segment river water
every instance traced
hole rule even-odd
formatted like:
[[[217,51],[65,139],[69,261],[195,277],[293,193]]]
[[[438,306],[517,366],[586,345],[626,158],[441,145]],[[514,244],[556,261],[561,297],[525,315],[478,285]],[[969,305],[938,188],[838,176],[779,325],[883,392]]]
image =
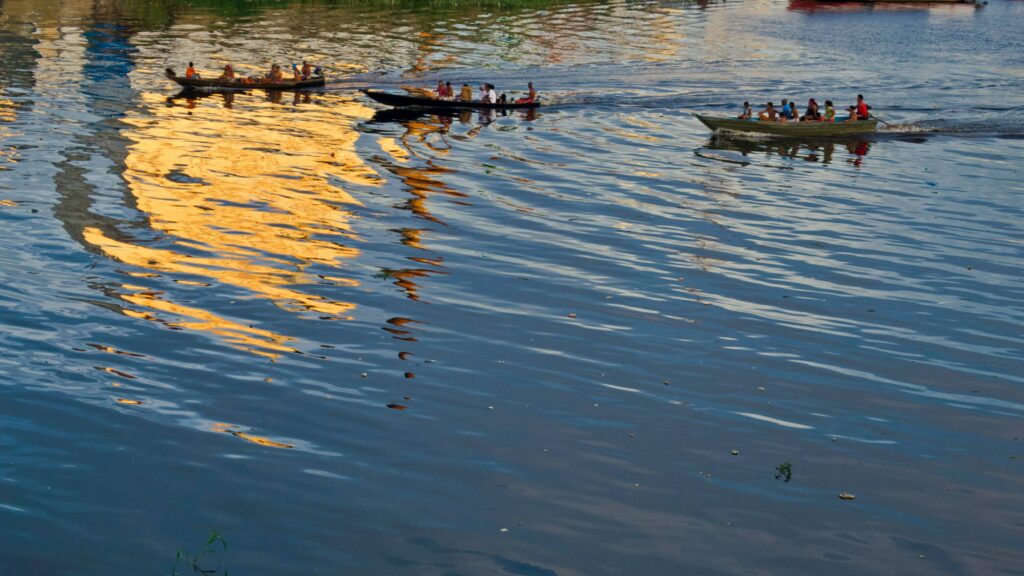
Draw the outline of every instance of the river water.
[[[1024,285],[1024,34],[1024,2],[994,0],[987,6],[836,6],[780,2],[447,3],[11,0],[0,3],[0,569],[3,575],[170,574],[178,550],[195,557],[213,529],[229,544],[202,558],[201,565],[247,575],[336,574],[1011,574],[1024,567]],[[829,143],[712,139],[690,113],[735,114],[741,101],[818,98],[848,105],[860,91],[891,127],[870,138]],[[534,80],[548,104],[537,112],[446,117],[383,115],[357,88],[433,85],[438,80],[494,84],[512,94]],[[229,62],[245,73],[306,58],[327,67],[332,83],[310,95],[252,93],[180,99],[162,71],[192,61],[206,74]]]

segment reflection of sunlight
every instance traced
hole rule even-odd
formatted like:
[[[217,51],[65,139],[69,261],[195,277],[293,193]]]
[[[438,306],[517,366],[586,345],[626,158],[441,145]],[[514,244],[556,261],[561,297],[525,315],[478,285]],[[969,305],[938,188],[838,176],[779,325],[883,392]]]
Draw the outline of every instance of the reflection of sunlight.
[[[251,434],[238,430],[236,425],[220,422],[215,422],[209,427],[213,432],[226,433],[230,434],[236,437],[262,446],[280,448],[294,448],[294,445],[282,442],[271,440],[265,437]]]
[[[402,146],[390,138],[381,139],[379,146],[398,164],[389,162],[384,166],[402,181],[411,197],[403,207],[422,219],[442,225],[447,225],[431,212],[428,203],[432,195],[438,194],[461,199],[469,196],[449,187],[439,178],[453,171],[438,164],[433,160],[425,160],[426,166],[409,166],[410,157],[417,156],[413,150],[413,141],[430,148],[432,152],[446,154],[447,150],[434,148],[427,140],[428,136],[447,133],[448,125],[440,118],[432,116],[431,120],[412,120],[404,123],[406,132],[400,139]],[[444,270],[443,258],[407,257],[410,261],[433,267],[432,269],[420,268],[390,269],[383,271],[385,275],[412,300],[420,302],[419,287],[415,280],[437,274],[448,274]],[[428,250],[423,241],[425,230],[416,228],[404,228],[399,231],[401,244],[419,250]],[[394,334],[393,329],[384,328]]]
[[[13,136],[13,132],[7,125],[16,119],[14,103],[4,98],[4,89],[0,85],[0,170],[4,170],[3,165],[15,161],[15,149],[3,145],[3,141]]]
[[[355,305],[302,291],[299,286],[317,284],[316,277],[304,272],[311,264],[334,268],[360,253],[347,243],[354,238],[349,208],[361,204],[341,187],[345,184],[379,185],[382,179],[355,154],[356,132],[348,127],[354,118],[369,117],[372,111],[354,102],[332,101],[330,107],[309,103],[294,106],[270,103],[262,93],[238,95],[229,110],[219,98],[200,99],[186,107],[168,106],[160,95],[144,94],[144,114],[126,117],[124,136],[133,142],[126,151],[124,177],[137,207],[147,218],[149,227],[170,241],[147,245],[106,236],[99,228],[86,228],[84,238],[112,258],[149,271],[172,275],[172,280],[200,287],[210,285],[199,278],[246,289],[287,310],[349,319]],[[125,300],[142,307],[191,319],[180,323],[165,319],[170,325],[217,334],[229,343],[271,357],[290,349],[285,343],[291,338],[225,319],[206,310],[170,303],[157,293],[142,291],[120,295]],[[357,280],[331,276],[334,286],[356,286]]]

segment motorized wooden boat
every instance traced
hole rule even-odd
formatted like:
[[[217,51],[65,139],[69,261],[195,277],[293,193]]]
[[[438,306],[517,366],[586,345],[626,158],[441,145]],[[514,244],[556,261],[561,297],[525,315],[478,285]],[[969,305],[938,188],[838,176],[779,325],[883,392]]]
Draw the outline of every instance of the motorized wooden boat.
[[[473,101],[445,100],[428,97],[397,94],[379,90],[363,89],[362,92],[375,101],[392,107],[411,107],[450,110],[481,109],[521,109],[536,108],[540,106],[540,102],[520,103],[513,102],[492,104]]]
[[[877,132],[878,119],[859,120],[853,122],[837,121],[833,122],[763,121],[756,119],[745,119],[714,117],[693,114],[697,119],[714,132],[722,131],[764,134],[787,137],[827,137]]]
[[[287,91],[299,90],[325,86],[325,80],[324,76],[317,76],[301,81],[269,82],[247,82],[239,78],[233,80],[194,78],[187,78],[176,75],[172,69],[168,68],[165,71],[166,77],[187,89],[196,90],[248,90],[257,89]]]

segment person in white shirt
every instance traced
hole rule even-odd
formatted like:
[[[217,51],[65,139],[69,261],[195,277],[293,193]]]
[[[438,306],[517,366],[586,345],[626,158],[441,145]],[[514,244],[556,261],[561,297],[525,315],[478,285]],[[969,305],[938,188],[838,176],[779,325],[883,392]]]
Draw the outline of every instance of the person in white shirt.
[[[480,102],[485,103],[493,104],[497,103],[497,95],[494,88],[492,84],[487,83],[481,87],[481,91]]]

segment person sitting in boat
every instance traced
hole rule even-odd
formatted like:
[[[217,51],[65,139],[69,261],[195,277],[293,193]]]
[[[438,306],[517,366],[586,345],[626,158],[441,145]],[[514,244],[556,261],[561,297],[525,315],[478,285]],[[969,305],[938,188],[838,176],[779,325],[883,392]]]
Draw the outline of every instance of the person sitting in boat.
[[[284,81],[283,74],[283,70],[280,65],[274,64],[272,68],[271,76],[270,81],[274,83],[281,83]]]
[[[506,95],[507,94],[503,93],[498,97],[497,102],[499,104],[506,104],[508,100]]]
[[[311,66],[305,59],[302,63],[301,76],[302,74],[302,80],[309,80],[312,74],[312,70]]]
[[[446,100],[452,100],[454,97],[454,93],[452,85],[450,81],[445,82]]]
[[[741,120],[752,119],[753,115],[752,109],[748,101],[743,101],[743,112],[736,117]]]
[[[481,91],[479,101],[482,103],[493,104],[497,103],[497,95],[492,84],[486,83],[481,86]]]
[[[759,113],[759,119],[762,121],[774,121],[778,119],[778,112],[775,108],[772,102],[768,102],[765,109]]]
[[[782,104],[781,109],[778,110],[779,115],[783,120],[788,119],[791,113],[791,107],[789,103],[788,99],[782,99]]]
[[[471,102],[473,99],[472,89],[468,84],[464,83],[461,88],[460,95],[460,100],[464,102]]]
[[[235,74],[233,68],[230,64],[224,66],[223,72],[218,79],[222,80],[233,81],[235,80]]]
[[[825,110],[823,120],[827,122],[833,122],[835,118],[835,110],[833,104],[831,100],[825,100]]]
[[[816,99],[812,98],[808,102],[805,114],[800,117],[800,121],[821,121],[821,115]]]
[[[533,82],[528,82],[528,96],[520,98],[515,101],[520,104],[527,103],[531,103],[535,102],[538,98],[538,94],[534,87]]]
[[[859,120],[858,112],[857,111],[857,106],[851,105],[848,109],[848,116],[845,122],[855,122]]]
[[[186,79],[200,79],[200,75],[195,70],[193,62],[189,61],[185,74]]]
[[[858,119],[863,120],[868,120],[870,117],[870,109],[871,107],[867,105],[862,94],[857,94],[856,108]]]
[[[445,85],[442,80],[438,80],[437,84],[436,93],[437,99],[443,100],[447,99],[448,93]]]
[[[799,121],[800,115],[796,102],[794,100],[790,104],[790,111],[789,115],[787,119],[792,120]]]

